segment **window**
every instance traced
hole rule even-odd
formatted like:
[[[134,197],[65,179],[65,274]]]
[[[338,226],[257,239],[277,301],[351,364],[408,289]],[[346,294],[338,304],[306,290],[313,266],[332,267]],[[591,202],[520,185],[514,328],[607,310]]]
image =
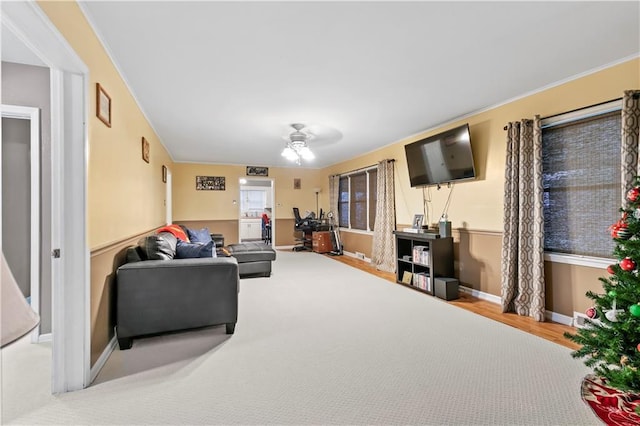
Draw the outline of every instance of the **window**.
[[[254,190],[248,189],[243,189],[240,191],[241,195],[241,201],[240,210],[243,215],[250,216],[255,216],[259,217],[263,211],[266,205],[266,192],[264,189]]]
[[[607,258],[612,258],[614,243],[607,228],[619,219],[621,203],[620,165],[621,161],[621,124],[620,101],[542,120],[543,184],[544,224],[545,228],[544,247],[547,252]]]
[[[377,169],[373,166],[372,168],[341,176],[339,182],[339,223],[340,227],[369,231],[373,230],[375,218],[377,182]]]

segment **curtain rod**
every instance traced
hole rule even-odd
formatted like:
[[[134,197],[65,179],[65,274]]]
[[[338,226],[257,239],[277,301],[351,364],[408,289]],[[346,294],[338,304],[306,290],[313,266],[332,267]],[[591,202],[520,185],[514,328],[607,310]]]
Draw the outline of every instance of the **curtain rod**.
[[[541,118],[540,120],[544,120],[547,119],[561,115],[572,113],[578,111],[589,108],[594,107],[612,102],[618,101],[623,99],[624,98],[620,97],[618,98],[617,98],[602,102],[584,107],[578,108],[568,111]],[[640,93],[635,93],[632,95],[633,99],[637,99],[640,98]],[[508,128],[508,126],[504,126],[503,129],[505,132]]]
[[[338,174],[330,175],[333,176],[338,176],[355,173],[356,172],[372,168],[377,166],[377,164],[372,164],[374,165],[371,165],[352,170],[344,172]],[[394,159],[385,159],[380,161],[394,162],[397,161]]]

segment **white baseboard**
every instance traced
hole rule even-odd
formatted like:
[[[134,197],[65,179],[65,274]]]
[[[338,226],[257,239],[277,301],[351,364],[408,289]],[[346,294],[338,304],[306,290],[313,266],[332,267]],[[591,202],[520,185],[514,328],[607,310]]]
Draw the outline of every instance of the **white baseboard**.
[[[464,286],[460,285],[459,290],[479,299],[488,301],[495,304],[501,304],[501,297],[477,290]]]
[[[497,304],[501,304],[501,297],[463,286],[459,286],[459,290],[466,293],[470,294],[471,296]],[[553,322],[571,326],[573,325],[573,318],[562,314],[556,313],[552,311],[545,311],[545,318],[548,320]]]
[[[90,383],[92,383],[95,379],[105,364],[112,352],[114,351],[117,344],[117,339],[115,335],[110,341],[90,371]]]
[[[361,257],[352,252],[350,252],[343,250],[343,254],[348,256],[351,257],[356,258],[360,260],[362,260],[366,262],[371,263],[371,259],[366,257]]]
[[[45,333],[47,334],[42,334],[38,336],[37,344],[38,343],[51,342],[52,340],[52,334],[50,333]]]
[[[546,311],[545,313],[545,317],[546,319],[556,323],[559,323],[564,325],[573,326],[573,318],[568,316],[550,311]]]

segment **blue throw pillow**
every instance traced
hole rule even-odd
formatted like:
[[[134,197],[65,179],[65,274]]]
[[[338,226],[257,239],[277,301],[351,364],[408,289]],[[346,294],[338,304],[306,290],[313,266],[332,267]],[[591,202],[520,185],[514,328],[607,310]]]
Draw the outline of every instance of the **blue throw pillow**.
[[[194,230],[187,227],[187,233],[191,243],[200,243],[205,244],[213,240],[212,239],[208,228],[203,228],[199,230]]]
[[[175,258],[196,258],[217,257],[214,241],[210,241],[206,244],[194,243],[189,243],[179,240],[176,247],[176,254]]]

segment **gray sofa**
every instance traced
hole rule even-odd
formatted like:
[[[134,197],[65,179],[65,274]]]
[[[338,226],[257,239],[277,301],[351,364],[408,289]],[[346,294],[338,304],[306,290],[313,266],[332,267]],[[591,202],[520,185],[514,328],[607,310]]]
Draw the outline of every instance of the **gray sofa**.
[[[143,238],[138,245],[127,249],[127,263],[117,269],[116,302],[116,334],[121,351],[130,348],[134,337],[215,325],[226,324],[226,334],[233,334],[237,320],[239,283],[239,273],[237,260],[233,257],[217,257],[174,259],[171,252],[175,253],[176,239],[173,235],[165,233]]]

